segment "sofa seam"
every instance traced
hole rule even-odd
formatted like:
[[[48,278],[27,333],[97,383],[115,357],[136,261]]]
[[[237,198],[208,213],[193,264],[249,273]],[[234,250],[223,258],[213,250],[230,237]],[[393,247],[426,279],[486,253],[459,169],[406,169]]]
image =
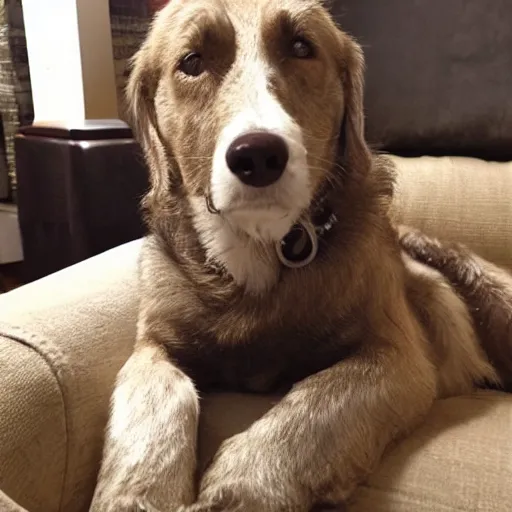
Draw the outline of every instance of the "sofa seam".
[[[44,351],[24,339],[23,335],[25,334],[27,338],[37,339],[47,344],[47,340],[34,333],[29,333],[17,326],[8,324],[8,328],[19,332],[19,335],[2,330],[0,334],[6,338],[27,347],[37,354],[44,362],[49,369],[58,387],[61,401],[64,421],[65,447],[66,451],[58,509],[62,511],[64,495],[64,491],[68,477],[69,459],[69,425],[68,410],[66,403],[65,395],[59,375],[57,370],[52,363],[52,361]]]

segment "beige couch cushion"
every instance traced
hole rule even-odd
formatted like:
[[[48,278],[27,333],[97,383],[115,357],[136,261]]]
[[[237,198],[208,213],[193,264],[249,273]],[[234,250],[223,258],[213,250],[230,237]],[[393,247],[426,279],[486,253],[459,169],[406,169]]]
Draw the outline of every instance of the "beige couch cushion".
[[[424,425],[390,452],[366,485],[357,493],[354,505],[349,512],[511,512],[512,505],[512,395],[503,393],[483,392],[472,396],[454,398],[437,402]]]
[[[42,495],[48,510],[58,510],[61,492],[65,477],[66,427],[64,402],[58,380],[44,354],[28,344],[34,341],[32,334],[12,328],[8,336],[0,336],[0,489],[16,498],[21,498],[21,502],[31,510],[44,510],[39,506]]]
[[[417,158],[392,157],[398,169],[397,192],[394,204],[394,215],[400,220],[425,231],[426,233],[467,244],[480,255],[512,270],[512,162],[498,163],[463,157],[426,157]]]
[[[116,374],[131,352],[134,340],[138,298],[136,272],[140,241],[135,241],[36,282],[0,296],[0,489],[31,512],[79,512],[87,510],[95,484],[101,456],[103,433],[108,413],[109,399]]]
[[[389,452],[367,483],[358,490],[348,512],[511,512],[512,506],[512,398],[510,394],[483,391],[471,396],[453,398],[437,402],[423,425]],[[206,397],[203,403],[199,442],[202,465],[209,459],[223,439],[239,432],[266,412],[276,397],[219,394]]]
[[[18,504],[13,501],[4,493],[0,489],[0,511],[5,512],[29,512],[23,508]]]

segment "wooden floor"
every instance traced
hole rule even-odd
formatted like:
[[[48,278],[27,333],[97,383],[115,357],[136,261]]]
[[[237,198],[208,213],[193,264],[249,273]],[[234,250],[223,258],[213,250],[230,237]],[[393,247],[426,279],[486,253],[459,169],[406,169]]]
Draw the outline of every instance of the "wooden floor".
[[[22,263],[13,263],[15,264],[0,265],[0,293],[6,292],[23,285],[22,270]]]

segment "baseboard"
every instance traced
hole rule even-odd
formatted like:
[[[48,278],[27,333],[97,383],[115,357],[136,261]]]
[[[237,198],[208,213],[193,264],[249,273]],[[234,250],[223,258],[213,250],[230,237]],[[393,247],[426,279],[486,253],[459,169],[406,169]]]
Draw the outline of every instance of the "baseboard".
[[[7,203],[0,203],[0,264],[15,263],[23,260],[23,255],[21,237],[19,228],[17,208],[15,205]]]

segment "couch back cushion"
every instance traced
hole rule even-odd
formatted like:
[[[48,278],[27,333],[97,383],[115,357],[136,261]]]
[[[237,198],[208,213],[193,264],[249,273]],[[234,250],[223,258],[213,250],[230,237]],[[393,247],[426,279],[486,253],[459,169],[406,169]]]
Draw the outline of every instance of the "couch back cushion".
[[[367,133],[369,140],[378,148],[401,154],[452,154],[474,156],[500,160],[512,159],[512,2],[507,0],[336,0],[332,4],[332,11],[341,27],[356,37],[363,46],[367,63],[366,97]]]

